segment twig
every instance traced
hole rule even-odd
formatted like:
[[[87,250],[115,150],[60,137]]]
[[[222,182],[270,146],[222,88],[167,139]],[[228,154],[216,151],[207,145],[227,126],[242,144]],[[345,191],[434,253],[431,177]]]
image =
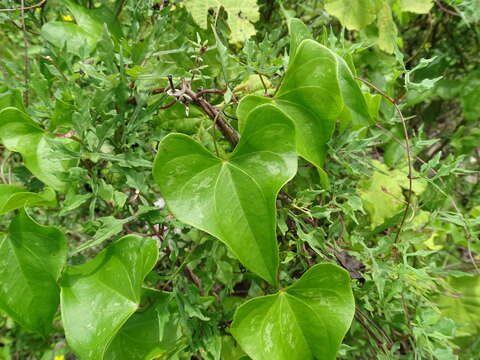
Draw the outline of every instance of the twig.
[[[29,102],[29,69],[28,48],[28,40],[26,27],[25,22],[25,16],[24,12],[25,8],[24,4],[24,0],[21,0],[21,21],[24,40],[24,75],[25,91],[23,95],[25,106],[28,106]]]
[[[441,1],[437,0],[436,3],[436,4],[440,9],[441,10],[448,14],[459,17],[461,17],[461,15],[456,12],[449,9],[444,6]]]
[[[22,0],[21,3],[21,7],[19,8],[14,8],[0,9],[0,12],[6,12],[21,11],[33,9],[41,6],[45,3],[46,3],[47,0],[43,0],[36,4],[26,7],[24,5],[24,0]]]
[[[408,166],[408,173],[407,177],[409,182],[409,186],[408,193],[406,199],[407,203],[405,209],[400,225],[395,237],[395,243],[397,243],[400,237],[401,232],[407,217],[408,211],[410,208],[412,194],[413,188],[413,171],[411,157],[411,151],[409,137],[405,119],[399,107],[398,106],[397,101],[384,92],[378,88],[373,84],[367,80],[357,77],[356,78],[364,83],[370,87],[377,92],[386,99],[392,104],[399,115],[402,123],[405,139],[405,146],[407,158]]]

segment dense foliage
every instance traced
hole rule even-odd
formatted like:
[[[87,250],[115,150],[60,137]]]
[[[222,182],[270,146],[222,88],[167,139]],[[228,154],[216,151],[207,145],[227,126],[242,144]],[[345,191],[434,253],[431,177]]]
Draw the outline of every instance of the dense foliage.
[[[35,1],[0,0],[0,305],[0,359],[260,359],[476,359],[480,351],[480,0],[142,0],[51,0]]]

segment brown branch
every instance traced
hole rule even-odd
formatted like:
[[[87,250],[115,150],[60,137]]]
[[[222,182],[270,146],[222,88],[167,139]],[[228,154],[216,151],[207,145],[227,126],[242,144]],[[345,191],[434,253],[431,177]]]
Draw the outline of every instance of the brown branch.
[[[454,11],[449,9],[443,5],[441,1],[437,0],[436,3],[436,4],[439,8],[441,10],[446,13],[454,16],[461,17],[461,15]]]
[[[184,93],[192,99],[193,103],[201,107],[206,114],[215,122],[218,128],[233,147],[236,146],[239,140],[239,135],[236,131],[224,118],[221,114],[221,112],[219,109],[212,105],[200,95],[191,90],[189,83],[184,83],[184,87],[183,89]]]
[[[14,8],[0,9],[0,12],[6,12],[21,11],[33,9],[41,6],[46,3],[47,0],[43,0],[36,4],[26,7],[24,5],[24,0],[21,1],[22,4],[20,8]]]
[[[394,107],[398,114],[401,120],[403,128],[405,140],[405,146],[407,158],[408,166],[408,173],[407,177],[409,182],[409,187],[407,197],[406,199],[407,203],[405,209],[399,228],[395,237],[395,243],[397,243],[400,237],[401,232],[407,217],[408,211],[410,207],[413,188],[413,170],[411,156],[411,151],[409,137],[405,119],[397,103],[397,101],[384,92],[378,88],[373,84],[367,80],[357,77],[356,78],[364,83],[377,92],[390,102]]]

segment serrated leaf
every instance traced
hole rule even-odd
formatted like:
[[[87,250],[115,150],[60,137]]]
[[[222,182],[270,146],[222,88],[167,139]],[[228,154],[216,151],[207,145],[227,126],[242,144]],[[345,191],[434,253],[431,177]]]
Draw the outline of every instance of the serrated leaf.
[[[200,1],[196,0],[185,0],[183,3],[185,7],[191,14],[196,23],[202,28],[207,29],[207,17],[209,9],[213,9],[216,13],[222,6],[228,14],[228,21],[231,31],[231,42],[243,42],[256,33],[255,28],[252,23],[259,21],[259,8],[256,0],[244,0],[240,1],[236,0],[204,0]]]
[[[26,114],[15,108],[9,107],[0,111],[0,140],[8,150],[18,152],[22,155],[25,165],[32,173],[36,177],[47,185],[58,191],[63,192],[66,190],[66,185],[62,179],[66,174],[66,170],[70,167],[75,166],[76,161],[72,160],[65,160],[59,152],[52,148],[52,145],[65,146],[72,148],[76,146],[75,142],[69,139],[57,137],[46,132],[41,128]]]
[[[399,0],[401,9],[402,11],[406,11],[415,13],[420,14],[426,14],[429,12],[433,5],[433,0]]]
[[[297,282],[276,294],[255,298],[242,305],[237,309],[230,331],[246,353],[254,360],[306,360],[311,359],[334,360],[338,349],[351,324],[355,310],[354,298],[352,292],[348,272],[334,264],[319,264],[308,270]]]
[[[67,252],[66,240],[62,232],[54,227],[41,226],[35,222],[22,210],[11,222],[7,233],[0,241],[0,308],[16,321],[29,330],[45,335],[49,332],[56,311],[59,303],[59,290],[57,281],[66,260]]]
[[[21,187],[13,185],[0,184],[0,215],[10,211],[26,207],[45,206],[52,207],[56,206],[56,195],[54,190],[47,187],[40,193],[29,192],[25,189]]]
[[[61,302],[62,318],[67,341],[70,346],[81,359],[96,360],[102,359],[108,345],[122,326],[137,309],[140,302],[142,284],[144,279],[154,266],[158,256],[158,251],[156,243],[153,239],[129,235],[120,239],[98,254],[93,260],[81,265],[68,267],[65,272],[61,282]]]
[[[280,188],[295,175],[297,166],[294,139],[294,126],[283,113],[273,106],[267,104],[258,107],[249,114],[240,142],[227,161],[216,157],[188,136],[177,134],[168,135],[161,143],[153,167],[153,175],[171,212],[180,220],[209,233],[218,238],[228,246],[244,266],[269,282],[275,285],[278,262],[278,251],[276,239],[275,199]]]
[[[326,153],[326,145],[332,135],[336,120],[344,109],[355,128],[360,128],[368,125],[371,121],[366,103],[352,73],[343,59],[324,46],[312,40],[307,39],[302,41],[289,65],[282,82],[274,98],[270,98],[251,95],[245,97],[241,100],[237,110],[240,132],[244,129],[246,119],[251,111],[261,104],[273,104],[295,123],[296,131],[296,141],[298,154],[319,168],[323,166]]]
[[[361,30],[374,21],[379,7],[379,2],[376,0],[325,0],[325,8],[328,13],[338,18],[342,24],[349,30]]]
[[[168,356],[185,346],[185,339],[182,334],[178,310],[171,294],[151,289],[144,289],[144,294],[142,302],[146,309],[142,309],[131,317],[120,330],[110,345],[105,355],[105,360],[150,360],[156,358],[169,358]]]

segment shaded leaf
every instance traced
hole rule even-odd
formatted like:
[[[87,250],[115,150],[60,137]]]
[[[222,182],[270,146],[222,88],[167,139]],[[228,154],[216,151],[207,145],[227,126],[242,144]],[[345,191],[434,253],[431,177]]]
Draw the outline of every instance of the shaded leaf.
[[[230,331],[246,353],[254,360],[297,360],[320,359],[324,360],[335,359],[337,351],[344,337],[350,326],[355,310],[354,298],[352,292],[348,272],[333,264],[319,264],[308,270],[297,282],[276,294],[255,298],[240,306],[237,310]]]
[[[225,243],[245,266],[272,284],[276,283],[276,275],[278,264],[278,251],[276,239],[275,199],[280,188],[295,175],[297,164],[294,141],[294,131],[293,124],[281,111],[270,105],[263,105],[255,109],[248,116],[240,142],[228,160],[218,158],[188,136],[177,134],[168,135],[161,143],[153,167],[153,175],[169,208],[178,219],[213,235]]]
[[[93,260],[81,265],[68,267],[65,272],[61,284],[61,304],[62,316],[67,342],[80,358],[91,360],[102,359],[108,345],[121,327],[137,309],[140,302],[142,282],[155,264],[158,256],[157,246],[153,239],[129,235],[120,239],[98,254]]]
[[[31,331],[45,335],[49,332],[59,301],[59,290],[57,281],[66,260],[67,252],[66,240],[62,232],[54,227],[41,226],[35,222],[23,210],[12,220],[7,233],[0,241],[0,308],[17,322]]]
[[[143,305],[147,309],[142,309],[131,317],[120,330],[110,345],[105,355],[105,359],[140,360],[147,360],[166,357],[182,348],[186,344],[182,334],[178,310],[171,294],[151,289],[144,289],[145,294],[142,301]]]
[[[29,192],[25,189],[21,187],[13,185],[0,184],[0,215],[10,211],[26,207],[43,206],[53,207],[56,206],[56,196],[55,191],[47,187],[40,193]]]
[[[8,150],[19,152],[22,155],[25,165],[37,178],[49,186],[58,191],[62,192],[66,190],[66,184],[62,179],[66,174],[66,170],[70,167],[76,164],[75,160],[64,159],[63,155],[56,149],[52,147],[58,144],[59,147],[65,147],[74,148],[77,144],[73,141],[69,139],[57,137],[47,133],[41,128],[26,114],[15,108],[10,107],[0,111],[0,140]]]

